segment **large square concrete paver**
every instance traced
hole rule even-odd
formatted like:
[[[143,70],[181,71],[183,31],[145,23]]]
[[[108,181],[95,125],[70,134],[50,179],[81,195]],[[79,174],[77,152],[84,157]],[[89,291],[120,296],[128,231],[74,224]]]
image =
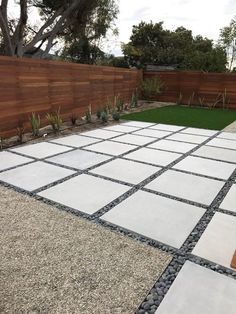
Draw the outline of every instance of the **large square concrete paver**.
[[[235,165],[226,163],[225,162],[217,161],[212,160],[198,157],[188,156],[183,160],[176,164],[173,168],[182,170],[198,174],[227,180],[233,172],[235,169]]]
[[[92,214],[111,202],[121,195],[128,191],[130,188],[124,185],[105,180],[89,175],[83,174],[68,180],[60,184],[39,193],[39,195],[46,198],[69,207],[79,210],[88,214]]]
[[[0,151],[0,171],[5,170],[9,168],[10,168],[28,163],[34,160],[31,159],[26,157],[25,157],[12,153],[6,151],[2,151],[1,153]]]
[[[215,147],[209,146],[202,146],[193,153],[193,155],[201,157],[203,157],[215,159],[236,163],[236,151],[224,148]]]
[[[87,149],[93,151],[116,156],[126,153],[136,148],[136,146],[132,145],[126,144],[110,141],[105,141],[100,143],[94,144],[86,148]]]
[[[187,261],[182,268],[174,282],[170,288],[155,314],[229,314],[235,314],[236,302],[236,280],[225,276],[191,262]]]
[[[145,148],[140,148],[140,149],[134,152],[125,155],[125,159],[126,158],[142,162],[153,164],[155,165],[166,166],[171,163],[177,159],[182,155],[180,154],[153,149]]]
[[[228,193],[221,204],[220,207],[222,209],[228,210],[236,213],[236,184],[234,184],[230,189]]]
[[[205,129],[193,128],[189,127],[189,128],[184,129],[186,130],[181,131],[181,133],[185,133],[198,135],[205,136],[212,136],[218,133],[218,131],[214,130]]]
[[[28,145],[23,146],[12,149],[11,150],[11,151],[32,157],[42,159],[40,158],[45,158],[51,156],[68,151],[72,149],[68,147],[46,142],[43,142],[39,143]]]
[[[105,130],[114,131],[124,133],[128,133],[139,130],[141,128],[132,126],[118,125],[113,125],[115,126],[110,126],[103,129]]]
[[[189,174],[182,173],[177,171],[169,170],[158,177],[147,185],[145,187],[149,189],[171,195],[203,204],[210,205],[216,196],[224,185],[224,182],[219,181],[197,176]]]
[[[168,137],[168,139],[173,140],[185,142],[197,144],[200,144],[207,140],[207,137],[205,136],[195,135],[193,134],[177,133]]]
[[[97,130],[93,130],[81,133],[81,135],[95,138],[102,139],[108,139],[119,136],[120,134],[118,132],[110,131],[103,129],[95,129]]]
[[[111,157],[103,155],[98,153],[90,152],[80,149],[78,149],[73,151],[58,155],[51,158],[48,158],[47,160],[60,165],[66,166],[77,169],[83,170],[91,167],[105,161],[109,160]]]
[[[198,145],[187,143],[174,141],[168,140],[162,139],[164,140],[160,140],[148,146],[148,147],[152,148],[165,150],[175,152],[182,153],[186,153],[196,147]]]
[[[150,238],[177,248],[180,248],[187,238],[204,213],[204,209],[166,198],[142,191],[138,191],[130,197],[119,204],[100,218],[112,223]]]
[[[126,135],[122,135],[114,139],[113,141],[120,142],[128,144],[131,144],[139,146],[145,145],[152,142],[157,139],[148,137],[142,136],[131,134],[124,134]]]
[[[216,137],[232,140],[236,140],[236,134],[234,133],[227,132],[223,132],[221,133]]]
[[[216,213],[213,217],[211,221],[195,247],[192,253],[196,255],[211,261],[217,264],[230,268],[231,261],[236,248],[236,217],[229,215],[221,213]]]
[[[185,128],[182,126],[171,125],[165,124],[156,124],[156,125],[149,127],[152,129],[162,130],[167,131],[176,132],[181,130]]]
[[[53,143],[55,143],[69,146],[76,147],[82,147],[91,144],[99,142],[99,140],[97,139],[87,137],[78,135],[71,135],[69,136],[68,136],[56,139],[51,141]]]
[[[71,175],[76,172],[52,165],[39,161],[26,165],[25,165],[0,173],[0,180],[1,180],[12,185],[28,191],[32,191],[39,188]]]
[[[225,139],[219,138],[215,138],[213,139],[207,143],[207,145],[212,146],[220,147],[225,148],[236,150],[236,141],[234,140]]]
[[[155,138],[162,138],[167,136],[173,133],[168,131],[159,130],[148,128],[145,129],[142,129],[133,133],[133,134],[138,135],[147,136]]]
[[[92,170],[91,172],[96,174],[112,178],[121,181],[133,184],[137,184],[139,183],[153,174],[160,170],[161,168],[139,163],[132,161],[121,159],[117,159],[115,160],[107,163]]]
[[[123,123],[120,125],[129,126],[143,128],[149,127],[155,125],[155,123],[144,122],[140,121],[130,121]]]

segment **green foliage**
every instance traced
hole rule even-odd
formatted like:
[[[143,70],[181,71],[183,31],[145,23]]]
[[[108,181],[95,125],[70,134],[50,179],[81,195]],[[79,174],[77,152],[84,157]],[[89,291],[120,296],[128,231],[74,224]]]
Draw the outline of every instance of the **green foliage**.
[[[167,30],[163,28],[163,22],[157,23],[151,23],[141,22],[141,23],[133,27],[132,34],[128,43],[122,45],[123,53],[130,66],[135,66],[139,68],[144,68],[146,64],[165,65],[172,65],[178,69],[189,70],[216,71],[221,72],[225,71],[227,62],[225,52],[223,48],[219,46],[214,47],[212,40],[199,36],[193,37],[192,31],[180,26],[174,31]]]
[[[162,92],[164,88],[164,84],[160,78],[158,77],[154,78],[152,78],[143,80],[141,83],[140,89],[142,94],[145,99],[151,99]]]
[[[46,114],[46,118],[50,124],[54,132],[59,132],[62,126],[63,121],[62,120],[60,113],[60,108],[57,108],[59,109],[55,112],[49,113]]]
[[[112,114],[112,117],[114,121],[119,121],[120,119],[120,113],[115,110],[114,110]]]
[[[101,114],[102,110],[100,109],[98,109],[96,113],[97,118],[100,119],[101,118]]]
[[[91,103],[88,107],[87,111],[85,113],[86,122],[89,123],[93,122],[92,121],[92,114]]]
[[[30,117],[31,118],[29,118],[32,131],[33,136],[39,136],[40,122],[41,124],[40,116],[39,114],[37,115],[33,112]]]
[[[135,90],[132,94],[132,96],[130,104],[131,108],[137,107],[138,103],[138,93],[136,88]]]
[[[230,71],[232,71],[234,62],[236,59],[236,18],[232,19],[229,25],[225,27],[220,30],[220,35],[219,44],[223,46],[224,50],[225,48],[227,52],[228,62],[228,67]]]
[[[108,121],[108,114],[104,111],[101,112],[101,117],[100,118],[102,122],[103,123],[107,123]]]

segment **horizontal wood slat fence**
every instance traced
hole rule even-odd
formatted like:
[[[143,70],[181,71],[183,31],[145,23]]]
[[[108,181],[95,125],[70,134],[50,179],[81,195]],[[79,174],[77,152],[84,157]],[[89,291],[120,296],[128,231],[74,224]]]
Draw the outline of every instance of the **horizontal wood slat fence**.
[[[223,107],[222,98],[222,94],[225,93],[226,97],[226,107],[233,109],[236,109],[236,74],[218,73],[189,72],[169,71],[171,72],[143,72],[143,78],[145,79],[159,77],[165,85],[163,93],[157,96],[156,100],[167,102],[177,102],[181,92],[182,98],[181,104],[187,104],[191,101],[191,105],[201,105],[208,106],[217,102],[216,107]],[[217,100],[221,100],[218,103]]]
[[[214,73],[190,72],[150,72],[109,67],[86,65],[55,61],[35,60],[23,58],[22,59],[0,56],[0,135],[5,137],[15,135],[17,126],[23,125],[25,130],[29,130],[29,117],[32,112],[40,113],[41,117],[42,125],[48,124],[45,118],[46,113],[56,111],[60,106],[62,116],[64,120],[68,120],[70,115],[75,114],[81,117],[87,109],[89,104],[91,104],[93,112],[106,104],[108,99],[113,100],[115,96],[119,94],[124,101],[130,100],[133,92],[139,85],[141,80],[149,78],[160,77],[165,84],[164,92],[156,97],[156,100],[168,102],[177,102],[181,92],[182,97],[181,102],[187,105],[191,99],[191,105],[207,105],[214,103],[226,90],[226,107],[236,109],[236,74]],[[222,99],[215,105],[222,108]]]
[[[89,104],[91,104],[93,112],[96,112],[97,108],[105,105],[108,99],[113,100],[115,95],[120,94],[121,99],[125,101],[130,100],[133,92],[138,85],[142,75],[142,71],[117,68],[77,64],[64,62],[13,58],[10,57],[0,56],[0,133],[5,136],[11,136],[16,134],[16,128],[23,124],[26,130],[29,129],[29,117],[32,112],[40,113],[43,126],[48,124],[45,118],[46,113],[56,111],[60,106],[62,116],[65,121],[73,113],[82,116],[87,109]]]

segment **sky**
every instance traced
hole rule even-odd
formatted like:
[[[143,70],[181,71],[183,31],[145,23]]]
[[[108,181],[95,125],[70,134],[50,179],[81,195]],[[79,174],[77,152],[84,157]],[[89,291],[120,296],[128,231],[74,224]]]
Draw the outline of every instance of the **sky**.
[[[132,26],[138,24],[142,21],[151,22],[149,21],[158,22],[163,21],[164,23],[163,27],[167,29],[174,30],[179,26],[183,26],[188,29],[192,30],[193,35],[201,35],[210,39],[212,39],[216,42],[219,37],[219,32],[221,28],[228,25],[233,17],[236,16],[236,0],[154,0],[117,0],[120,12],[116,24],[119,31],[119,36],[117,37],[109,36],[104,42],[103,47],[106,52],[115,54],[117,56],[122,55],[120,44],[122,42],[128,43],[132,30]],[[19,6],[14,5],[15,0],[10,0],[10,16],[16,16]],[[39,19],[36,12],[31,10],[29,15],[35,24]]]
[[[109,52],[111,52],[118,56],[122,54],[120,47],[120,42],[128,42],[132,31],[132,26],[139,24],[139,22],[143,21],[150,22],[148,21],[158,22],[163,21],[164,23],[163,27],[167,29],[173,30],[180,26],[182,26],[193,31],[193,35],[201,35],[217,41],[219,34],[221,28],[228,25],[233,17],[236,16],[236,0],[154,0],[120,0],[119,3],[120,13],[116,24],[119,30],[119,35],[117,39],[113,38],[105,45],[105,49]]]

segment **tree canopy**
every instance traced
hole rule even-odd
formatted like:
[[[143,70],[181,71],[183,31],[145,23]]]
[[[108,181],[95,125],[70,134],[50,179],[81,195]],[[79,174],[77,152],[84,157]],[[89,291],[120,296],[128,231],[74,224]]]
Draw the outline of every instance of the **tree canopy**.
[[[225,27],[220,30],[220,38],[219,42],[226,50],[227,51],[228,67],[230,71],[233,70],[234,61],[236,60],[236,18],[232,19],[229,25]]]
[[[9,19],[8,11],[9,7],[9,0],[1,0],[0,11],[0,22],[1,38],[0,49],[3,54],[11,56],[20,56],[29,55],[41,57],[47,57],[52,47],[60,40],[65,41],[68,48],[69,43],[73,44],[87,45],[96,46],[96,41],[105,36],[108,30],[113,26],[113,22],[116,18],[118,13],[118,8],[116,4],[116,0],[19,0],[18,4],[20,13],[19,18],[13,20]],[[30,5],[37,8],[41,18],[41,25],[30,25],[28,15]]]
[[[214,46],[212,40],[203,37],[199,35],[195,37],[192,35],[192,31],[180,26],[174,31],[167,30],[163,28],[163,22],[156,23],[150,22],[151,23],[141,22],[141,23],[133,27],[132,34],[128,43],[121,46],[125,57],[131,66],[135,66],[141,68],[148,64],[163,65],[174,65],[176,68],[186,70],[198,70],[216,72],[221,72],[225,71],[227,62],[225,52],[223,48],[219,46]]]

